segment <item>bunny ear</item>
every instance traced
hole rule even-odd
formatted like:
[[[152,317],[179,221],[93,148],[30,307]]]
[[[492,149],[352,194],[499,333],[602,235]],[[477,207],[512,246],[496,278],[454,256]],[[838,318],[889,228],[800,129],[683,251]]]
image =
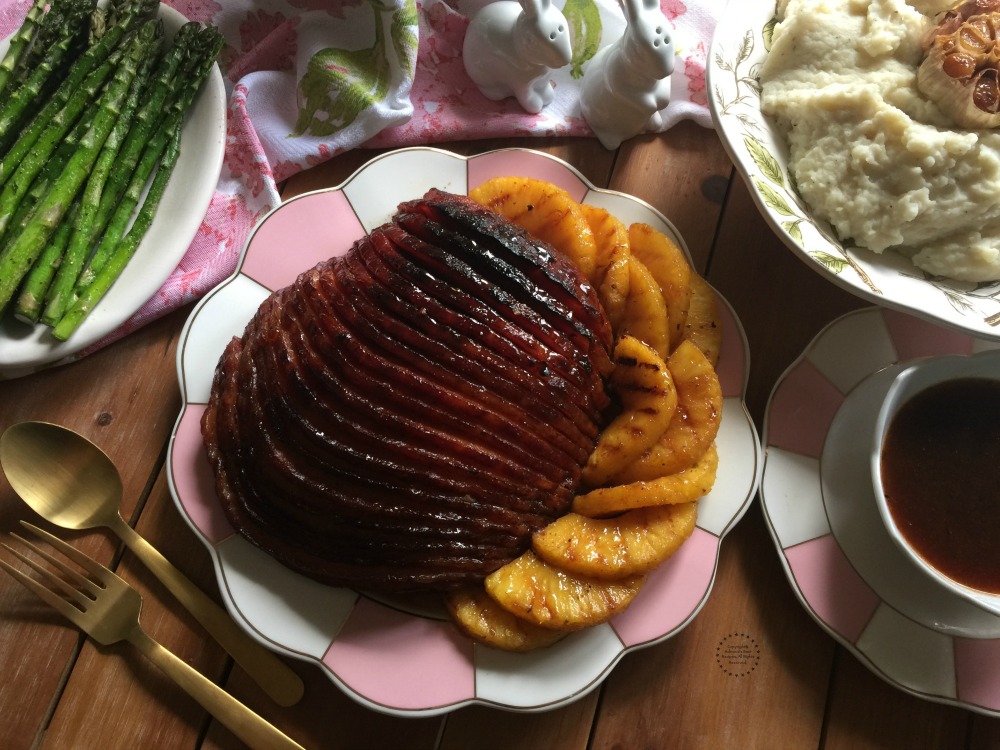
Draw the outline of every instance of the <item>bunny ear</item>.
[[[532,18],[540,16],[545,9],[550,6],[550,0],[520,0],[520,3],[527,17]]]
[[[630,21],[639,18],[642,14],[644,0],[619,0],[619,1],[623,7],[626,19]],[[654,3],[658,4],[658,0],[650,0]]]
[[[627,19],[634,20],[644,16],[652,12],[661,12],[661,9],[659,0],[620,0],[624,7],[625,14]]]

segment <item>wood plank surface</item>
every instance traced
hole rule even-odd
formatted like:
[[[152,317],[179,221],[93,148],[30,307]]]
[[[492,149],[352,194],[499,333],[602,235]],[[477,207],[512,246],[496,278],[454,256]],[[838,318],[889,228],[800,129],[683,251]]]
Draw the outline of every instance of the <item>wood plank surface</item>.
[[[158,468],[180,404],[173,364],[174,345],[187,311],[179,311],[154,323],[137,336],[129,337],[79,362],[12,381],[0,382],[0,430],[25,419],[49,421],[75,429],[99,445],[111,457],[122,473],[124,492],[121,514],[132,520]],[[14,750],[36,746],[52,712],[61,706],[62,684],[74,675],[80,639],[78,633],[6,575],[0,576],[0,674],[5,676],[0,682],[0,747]],[[15,494],[4,477],[0,482],[0,529],[5,532],[15,531],[21,518],[46,526]],[[80,549],[107,565],[113,558],[117,543],[108,531],[97,531],[60,534],[75,541]],[[84,654],[94,647],[88,643]]]
[[[828,679],[834,646],[796,602],[789,587],[766,585],[782,576],[776,555],[759,555],[770,543],[755,506],[723,542],[717,579],[705,607],[682,633],[657,646],[628,655],[607,680],[594,736],[593,750],[613,750],[617,748],[677,748],[683,750],[710,747],[747,747],[806,748],[820,747]]]
[[[705,607],[677,636],[624,657],[600,688],[563,708],[524,715],[477,705],[442,716],[408,719],[370,711],[345,695],[317,667],[293,661],[307,688],[303,702],[291,708],[275,707],[148,572],[104,530],[61,534],[89,554],[117,568],[145,597],[142,622],[151,634],[308,748],[396,750],[626,750],[747,747],[834,750],[853,748],[1000,749],[1000,719],[916,698],[886,683],[829,637],[802,608],[788,583],[757,502],[722,542],[717,578]],[[634,194],[666,215],[684,236],[696,266],[733,305],[747,333],[751,355],[747,404],[759,430],[773,384],[817,333],[840,314],[867,304],[827,281],[787,250],[765,224],[713,131],[685,122],[664,135],[636,137],[612,153],[592,139],[525,139],[447,144],[460,155],[516,145],[540,149],[569,161],[595,185]],[[129,646],[96,647],[10,579],[0,575],[0,749],[101,750],[151,748],[232,750],[243,745]],[[53,421],[78,430],[98,443],[123,471],[125,517],[214,598],[219,594],[211,559],[175,510],[163,470],[166,447],[180,404],[175,365],[177,339],[190,308],[176,312],[77,363],[0,384],[0,430],[25,418]],[[283,198],[340,184],[377,152],[359,148],[294,177],[284,186]],[[0,477],[0,533],[16,530],[19,519],[38,520]]]

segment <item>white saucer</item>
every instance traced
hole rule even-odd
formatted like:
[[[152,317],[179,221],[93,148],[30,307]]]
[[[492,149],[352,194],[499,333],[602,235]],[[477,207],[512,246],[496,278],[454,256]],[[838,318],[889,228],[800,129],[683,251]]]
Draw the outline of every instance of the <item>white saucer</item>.
[[[870,446],[880,405],[893,379],[904,366],[894,365],[878,371],[861,382],[847,397],[830,425],[821,459],[820,474],[825,510],[834,536],[854,568],[885,604],[925,626],[947,634],[978,638],[1000,638],[1000,616],[990,613],[943,587],[918,568],[892,540],[879,514],[871,484],[870,461]]]
[[[871,308],[844,315],[824,329],[777,383],[768,404],[764,432],[766,454],[761,496],[765,517],[793,589],[807,611],[829,633],[883,679],[913,694],[1000,717],[1000,619],[944,590],[906,559],[893,544],[878,515],[871,486],[868,456],[878,406],[899,364],[928,355],[966,354],[998,345],[891,310]]]

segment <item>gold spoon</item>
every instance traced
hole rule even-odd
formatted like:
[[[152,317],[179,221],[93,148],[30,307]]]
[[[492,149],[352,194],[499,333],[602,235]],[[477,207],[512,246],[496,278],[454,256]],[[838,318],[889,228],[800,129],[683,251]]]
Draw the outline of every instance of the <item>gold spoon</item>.
[[[66,529],[81,530],[104,526],[118,536],[127,546],[264,690],[280,706],[294,705],[305,691],[302,681],[289,667],[238,627],[225,611],[184,575],[122,518],[119,508],[123,493],[121,476],[111,460],[98,446],[72,430],[46,422],[22,422],[9,427],[0,437],[0,463],[12,487],[31,508],[48,521]]]

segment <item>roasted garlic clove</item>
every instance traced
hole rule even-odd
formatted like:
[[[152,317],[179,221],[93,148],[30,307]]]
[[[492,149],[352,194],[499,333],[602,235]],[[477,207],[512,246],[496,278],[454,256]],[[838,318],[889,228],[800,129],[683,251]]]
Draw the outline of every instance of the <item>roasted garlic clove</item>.
[[[968,0],[942,15],[937,24],[924,41],[925,57],[918,71],[918,89],[927,97],[937,103],[942,111],[948,113],[959,127],[976,128],[991,128],[1000,126],[1000,0]]]

